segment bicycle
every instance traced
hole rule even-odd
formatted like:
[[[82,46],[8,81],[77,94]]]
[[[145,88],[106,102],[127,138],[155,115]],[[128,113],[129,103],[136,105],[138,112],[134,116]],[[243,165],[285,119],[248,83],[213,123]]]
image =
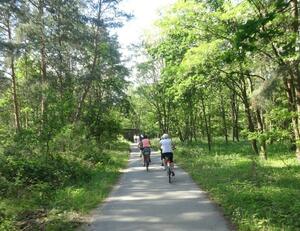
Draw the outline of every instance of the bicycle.
[[[149,170],[150,157],[151,149],[149,148],[144,148],[142,152],[143,153],[145,168],[146,166],[146,171],[150,171]]]
[[[175,175],[173,171],[173,168],[172,168],[170,159],[166,156],[165,157],[166,171],[167,171],[168,179],[169,183],[172,183],[173,180]]]

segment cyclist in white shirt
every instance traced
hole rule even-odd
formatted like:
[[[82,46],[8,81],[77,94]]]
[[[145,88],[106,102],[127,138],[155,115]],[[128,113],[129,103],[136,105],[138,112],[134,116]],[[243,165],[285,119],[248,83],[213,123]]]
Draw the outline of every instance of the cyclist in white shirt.
[[[160,143],[162,151],[162,156],[165,161],[165,167],[166,165],[166,161],[165,157],[167,157],[170,161],[172,170],[173,169],[174,169],[173,154],[173,147],[172,140],[170,139],[168,134],[163,134],[163,136],[161,138]],[[172,171],[172,175],[174,176],[176,174]]]

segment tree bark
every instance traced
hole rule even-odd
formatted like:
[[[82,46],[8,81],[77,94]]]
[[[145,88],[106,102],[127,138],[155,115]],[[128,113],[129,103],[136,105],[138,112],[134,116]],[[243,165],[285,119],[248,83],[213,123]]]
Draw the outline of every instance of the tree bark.
[[[195,112],[192,120],[192,125],[193,135],[194,141],[197,141],[197,127],[196,123],[197,119],[197,112]]]
[[[251,111],[250,106],[250,105],[247,93],[246,84],[244,79],[241,81],[243,82],[242,91],[242,99],[244,104],[246,116],[247,116],[248,124],[248,129],[250,133],[255,132],[255,128]],[[258,140],[255,139],[251,140],[252,148],[254,152],[254,153],[258,155],[259,153],[257,145],[257,141]]]
[[[10,55],[10,65],[12,81],[12,91],[14,110],[14,115],[15,127],[18,133],[21,129],[20,120],[19,106],[17,94],[17,89],[16,78],[15,69],[14,52],[15,51],[11,50]],[[7,28],[9,41],[12,43],[12,37],[10,23],[10,16],[8,16],[7,23]]]
[[[261,110],[257,109],[256,108],[256,113],[258,125],[258,129],[260,133],[264,133],[265,129],[264,122],[263,114]],[[267,152],[266,141],[263,137],[260,141],[261,143],[260,150],[260,154],[263,159],[267,160]]]
[[[261,137],[260,138],[260,150],[259,154],[262,158],[266,160],[267,158],[267,152],[266,147],[267,149],[266,142],[266,141],[263,135],[265,129],[263,116],[262,111],[258,108],[256,108],[255,111],[256,117],[256,121],[257,127]],[[248,75],[248,79],[250,87],[251,93],[253,93],[254,89],[254,85],[252,80],[250,76],[251,75]]]
[[[226,115],[223,96],[224,95],[220,94],[221,98],[220,96],[220,100],[221,106],[220,104],[221,110],[221,114],[223,126],[223,132],[225,139],[226,145],[228,142],[228,133],[227,128]]]
[[[239,137],[238,122],[238,109],[236,93],[234,91],[231,96],[231,112],[232,130],[232,141],[239,141]]]
[[[293,13],[294,20],[293,21],[293,31],[296,35],[295,46],[295,53],[298,54],[297,58],[293,62],[293,66],[296,82],[296,95],[297,111],[298,119],[297,117],[297,122],[299,122],[300,118],[300,73],[299,66],[300,60],[299,56],[300,48],[300,33],[299,12],[299,4],[298,0],[292,0],[291,2]],[[299,123],[298,123],[294,125],[296,144],[296,155],[299,161],[300,161],[300,136],[299,132],[300,128],[299,127]]]
[[[84,102],[90,89],[92,84],[92,79],[95,71],[96,63],[97,65],[98,55],[99,36],[100,30],[100,26],[96,25],[96,28],[94,32],[94,53],[90,76],[91,79],[86,80],[89,81],[84,89],[83,93],[80,98],[74,118],[74,122],[78,121],[81,115],[82,107],[83,109]],[[101,18],[102,6],[102,0],[99,0],[98,3],[99,9],[97,15],[97,19],[99,22]]]
[[[209,125],[208,117],[207,117],[205,105],[203,96],[201,94],[201,103],[202,109],[205,125],[206,134],[207,138],[208,146],[208,150],[211,151],[211,137]]]
[[[284,85],[284,89],[286,92],[287,97],[288,101],[288,110],[291,112],[296,112],[295,95],[295,90],[294,86],[293,81],[292,79],[288,78],[284,75],[283,80]],[[290,136],[291,146],[291,150],[296,150],[296,143],[295,136],[296,132],[295,128],[299,127],[298,126],[298,117],[293,116],[289,122],[293,125],[294,131]],[[288,124],[287,127],[289,126]]]
[[[62,21],[61,16],[62,18],[61,9],[61,5],[59,9],[59,15],[58,13],[57,18],[58,38],[58,45],[60,49],[58,50],[59,62],[60,62],[58,67],[59,69],[57,72],[57,74],[59,82],[59,89],[61,104],[62,106],[64,103],[64,93],[66,89],[64,89],[64,79],[63,75],[66,76],[68,71],[69,71],[68,68],[65,68],[66,64],[65,65],[64,58],[62,53],[63,47],[63,43],[62,38],[63,32],[62,25]],[[66,123],[65,122],[66,119],[64,107],[60,107],[60,118],[62,126]]]
[[[41,102],[41,110],[42,126],[44,123],[45,117],[46,103],[45,92],[47,75],[46,64],[46,47],[45,43],[44,26],[44,22],[43,18],[44,12],[44,0],[39,0],[38,11],[39,9],[40,31],[40,59],[41,77]]]
[[[239,136],[239,104],[237,100],[237,97],[235,97],[235,132],[236,140],[239,142],[240,141]]]

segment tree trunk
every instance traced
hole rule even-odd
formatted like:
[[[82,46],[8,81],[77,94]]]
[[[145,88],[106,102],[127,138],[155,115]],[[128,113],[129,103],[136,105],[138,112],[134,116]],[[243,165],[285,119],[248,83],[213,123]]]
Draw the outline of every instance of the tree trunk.
[[[209,142],[211,147],[212,145],[212,144],[213,140],[212,142],[213,139],[211,127],[212,127],[211,124],[211,115],[209,112],[208,117],[208,123],[209,137]],[[211,111],[210,109],[209,111]]]
[[[40,63],[41,73],[41,92],[42,90],[41,97],[41,109],[42,125],[43,127],[45,116],[46,104],[45,93],[47,73],[46,66],[46,48],[45,44],[44,25],[43,15],[44,13],[44,2],[43,0],[39,0],[39,6],[38,4],[39,10],[40,30],[40,55],[41,61],[40,59],[41,65]]]
[[[196,113],[195,111],[194,116],[192,120],[193,125],[192,123],[193,136],[195,142],[196,140],[197,142],[197,127],[196,123],[197,119],[197,111]]]
[[[245,112],[247,117],[248,123],[248,128],[249,132],[255,132],[255,129],[251,114],[250,108],[247,106],[246,105]],[[255,139],[251,140],[252,148],[255,153],[256,154],[258,155],[259,153],[257,145],[257,141],[258,140]]]
[[[193,108],[194,110],[193,104],[192,97],[190,97],[189,102],[189,111],[190,109],[189,118],[189,141],[192,142],[194,135],[195,131],[194,122],[193,124],[194,120],[194,112]]]
[[[163,125],[162,116],[159,108],[158,107],[156,113],[158,120],[160,131],[162,131],[164,133],[165,132],[164,129]]]
[[[78,121],[81,115],[81,111],[83,107],[84,102],[90,89],[92,84],[92,79],[95,71],[96,63],[97,65],[98,55],[99,36],[100,30],[100,26],[97,25],[95,30],[94,33],[94,53],[92,65],[90,75],[91,79],[87,80],[88,82],[81,97],[80,98],[75,115],[74,122]],[[102,0],[99,0],[98,3],[99,9],[97,15],[97,19],[99,22],[101,18],[102,6]]]
[[[162,107],[163,111],[163,124],[164,130],[167,134],[169,131],[168,120],[167,116],[168,118],[167,114],[166,103],[167,102],[163,101],[163,109]]]
[[[178,132],[179,138],[181,142],[184,142],[184,139],[181,131],[179,127],[178,129]]]
[[[284,75],[283,81],[284,85],[284,90],[286,91],[288,102],[288,110],[291,112],[296,112],[295,100],[294,87],[293,80],[289,78],[289,79]],[[291,146],[291,150],[296,150],[296,142],[295,138],[296,130],[298,122],[298,118],[294,116],[293,116],[289,122],[293,125],[294,131],[290,136]],[[289,124],[286,125],[289,126]]]
[[[263,113],[260,111],[262,110],[256,109],[256,113],[258,125],[258,129],[260,133],[264,133],[265,128],[264,124]],[[263,159],[267,160],[267,154],[266,141],[263,137],[260,142],[261,142],[260,150],[260,154]]]
[[[238,123],[239,119],[239,105],[237,101],[237,97],[235,100],[236,100],[235,109],[235,133],[236,139],[239,143],[240,140],[239,137],[239,121]]]
[[[198,114],[199,118],[200,126],[199,124],[200,128],[200,133],[201,137],[199,138],[203,139],[204,136],[205,138],[205,130],[204,126],[203,121],[204,120],[201,113],[201,112],[204,110],[199,110]],[[202,107],[200,108],[202,109]]]
[[[248,129],[250,133],[255,132],[255,127],[253,121],[252,113],[251,112],[250,105],[247,93],[246,84],[245,85],[245,80],[243,80],[243,84],[242,99],[244,104],[246,116],[248,121]],[[257,141],[258,140],[255,139],[251,140],[251,142],[252,148],[254,152],[254,153],[258,155],[259,153],[257,145]]]
[[[232,141],[235,141],[235,124],[236,126],[235,121],[235,93],[232,93],[231,98],[231,114],[232,130]]]
[[[228,142],[228,135],[227,128],[226,115],[223,96],[224,95],[220,94],[221,96],[220,100],[221,106],[220,104],[221,108],[221,114],[223,126],[223,132],[225,139],[226,145]]]
[[[14,110],[14,115],[15,127],[17,131],[18,132],[19,132],[21,128],[20,121],[19,105],[18,102],[17,91],[16,76],[15,71],[14,52],[15,51],[11,50],[10,55],[10,63],[12,82],[12,91]],[[8,37],[10,42],[12,43],[12,37],[10,23],[10,19],[8,16],[7,25]]]
[[[236,93],[234,91],[231,96],[231,112],[232,130],[232,141],[239,141],[238,121],[238,109]]]
[[[257,107],[255,111],[256,117],[256,121],[257,127],[261,137],[260,138],[260,151],[259,153],[262,158],[266,160],[267,158],[266,141],[263,135],[265,129],[263,115],[261,111]],[[248,79],[250,87],[251,93],[254,91],[254,85],[250,76],[248,76]]]
[[[201,94],[201,101],[202,109],[205,125],[206,134],[208,143],[208,150],[211,151],[211,136],[210,132],[209,123],[206,112],[204,100],[203,96]]]
[[[300,33],[299,12],[299,4],[298,0],[292,0],[291,2],[293,13],[294,20],[293,21],[293,30],[294,32],[297,36],[295,43],[295,53],[299,53],[298,54],[299,57],[300,47]],[[300,60],[298,56],[297,59],[293,61],[293,66],[295,75],[296,83],[296,94],[297,112],[298,116],[297,121],[299,122],[300,118],[300,73],[299,66]],[[300,161],[300,136],[299,132],[300,128],[299,127],[299,123],[294,125],[296,144],[296,155],[299,161]]]
[[[58,35],[58,44],[60,49],[58,50],[59,60],[60,64],[59,65],[58,75],[59,83],[59,88],[61,104],[62,106],[64,103],[64,94],[66,89],[64,89],[64,80],[63,75],[67,76],[67,72],[68,70],[65,66],[64,58],[62,54],[63,46],[62,36],[63,34],[63,30],[61,27],[62,22],[61,21],[61,16],[62,18],[61,11],[61,7],[59,10],[59,14],[57,19]],[[60,118],[62,126],[65,124],[65,119],[66,119],[64,107],[61,106],[60,109]]]
[[[28,120],[29,115],[28,117],[28,111],[26,111],[25,114],[25,128],[28,129],[28,124],[29,118]]]

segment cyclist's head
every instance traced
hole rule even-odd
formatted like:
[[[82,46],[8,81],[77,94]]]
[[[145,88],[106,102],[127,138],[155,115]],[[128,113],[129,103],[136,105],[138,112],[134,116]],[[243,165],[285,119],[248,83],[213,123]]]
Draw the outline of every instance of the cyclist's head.
[[[163,134],[161,138],[164,139],[168,139],[169,137],[169,135],[165,133],[166,134]]]
[[[145,134],[143,138],[145,139],[148,138],[147,134],[146,136]]]

